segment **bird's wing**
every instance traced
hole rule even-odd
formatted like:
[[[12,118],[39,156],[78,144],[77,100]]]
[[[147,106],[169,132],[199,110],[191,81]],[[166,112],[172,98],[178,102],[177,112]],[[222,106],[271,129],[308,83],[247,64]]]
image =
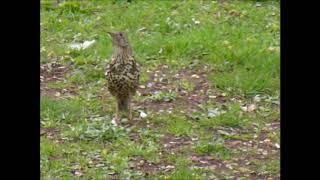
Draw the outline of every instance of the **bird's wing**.
[[[115,58],[111,58],[108,63],[107,62],[105,75],[106,77],[110,71],[111,73],[111,68],[112,66],[115,62]]]

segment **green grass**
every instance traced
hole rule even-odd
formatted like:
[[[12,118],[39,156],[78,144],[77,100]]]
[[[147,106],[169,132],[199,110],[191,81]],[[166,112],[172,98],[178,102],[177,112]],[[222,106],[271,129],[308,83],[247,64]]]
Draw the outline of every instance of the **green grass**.
[[[176,99],[176,94],[174,93],[164,92],[160,92],[156,94],[149,97],[147,98],[150,99],[153,101],[159,101],[157,102],[163,101],[168,102],[172,101]]]
[[[222,126],[229,127],[241,127],[245,125],[246,120],[241,113],[241,110],[239,105],[237,104],[229,104],[229,108],[227,112],[216,117],[210,118],[206,118],[201,120],[200,123],[203,127],[209,128]]]
[[[40,102],[41,108],[41,113],[40,113],[42,125],[46,127],[53,127],[61,123],[67,124],[76,121],[80,121],[86,111],[78,100],[59,100],[61,101],[54,100],[44,97],[42,97]]]
[[[270,130],[265,124],[279,122],[280,116],[279,106],[280,82],[280,6],[278,1],[208,1],[156,1],[132,0],[131,4],[123,0],[113,0],[67,1],[57,6],[54,1],[41,0],[41,51],[41,65],[53,63],[66,67],[68,71],[60,77],[60,82],[51,81],[45,86],[54,92],[72,88],[73,97],[65,96],[62,92],[60,96],[41,96],[41,127],[45,129],[55,129],[54,134],[46,133],[41,136],[41,158],[40,167],[42,179],[110,179],[114,177],[118,179],[209,179],[214,176],[219,179],[227,178],[233,176],[240,178],[246,174],[238,174],[231,170],[212,169],[205,167],[213,164],[198,168],[200,161],[191,161],[189,157],[196,156],[200,159],[207,156],[213,157],[215,163],[238,163],[239,153],[244,154],[245,160],[251,162],[246,167],[260,175],[264,179],[270,178],[275,179],[279,176],[279,150],[263,159],[257,153],[256,146],[249,147],[245,152],[241,145],[231,149],[226,145],[226,141],[259,141],[253,136],[266,133],[266,137],[274,144],[280,141],[280,129]],[[104,75],[105,67],[112,52],[111,40],[107,35],[106,31],[124,31],[132,44],[135,56],[142,68],[140,83],[146,87],[147,96],[134,96],[137,109],[134,114],[142,110],[149,115],[127,128],[113,126],[111,122],[115,112],[115,100],[107,93],[106,82]],[[170,80],[163,91],[147,87],[147,82],[151,81],[150,76],[159,65],[167,65],[169,71],[166,78],[170,78],[181,70],[188,71],[193,74],[205,73],[211,95],[218,96],[198,105],[191,100],[183,101],[183,97],[178,93],[180,89],[192,94],[204,95],[200,86],[187,79]],[[68,47],[71,43],[80,43],[91,40],[97,41],[91,47],[81,50],[73,50]],[[213,107],[226,112],[208,119],[208,111]],[[244,112],[240,106],[256,103],[258,109],[251,112]],[[141,159],[156,166],[159,170],[154,170],[146,163],[139,169],[135,158]],[[222,141],[214,141],[220,129],[231,133],[220,137]],[[257,95],[264,97],[259,103],[252,100]],[[199,109],[195,113],[190,109],[189,102]],[[224,103],[218,97],[222,93],[226,94]],[[175,166],[170,170],[160,169],[169,165]],[[173,106],[170,112],[166,110],[166,106]],[[170,142],[163,142],[170,135]],[[239,170],[240,166],[234,166],[234,170]],[[174,145],[164,147],[164,143]]]
[[[168,132],[172,134],[177,136],[190,135],[192,132],[192,126],[189,122],[184,119],[180,117],[173,117],[175,116],[171,117],[168,123]]]
[[[255,161],[253,164],[253,165],[257,167],[257,172],[262,175],[268,174],[272,174],[279,173],[280,162],[275,160],[267,160],[267,161],[263,163]]]
[[[200,155],[210,155],[214,158],[216,159],[227,160],[230,158],[231,154],[230,150],[223,145],[223,143],[219,142],[210,141],[206,140],[207,141],[200,141],[194,148],[194,152]]]

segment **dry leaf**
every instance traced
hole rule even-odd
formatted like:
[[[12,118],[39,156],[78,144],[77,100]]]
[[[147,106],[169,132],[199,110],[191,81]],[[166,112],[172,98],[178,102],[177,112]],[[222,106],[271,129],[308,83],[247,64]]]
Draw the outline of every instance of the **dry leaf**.
[[[195,74],[194,74],[190,77],[198,79],[199,77],[200,79],[199,75]]]
[[[82,43],[73,43],[69,45],[69,48],[78,50],[85,49],[91,46],[95,43],[95,40],[91,40],[93,41],[85,41]]]
[[[251,104],[250,106],[249,104],[248,111],[249,112],[251,112],[255,110],[256,109],[256,105],[255,104]]]

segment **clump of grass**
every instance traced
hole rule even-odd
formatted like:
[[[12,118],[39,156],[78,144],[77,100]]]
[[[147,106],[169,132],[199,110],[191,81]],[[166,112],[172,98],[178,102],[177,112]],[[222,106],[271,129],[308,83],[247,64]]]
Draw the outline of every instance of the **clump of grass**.
[[[126,137],[127,135],[125,129],[116,127],[111,123],[111,119],[101,119],[103,120],[95,121],[87,121],[83,123],[81,122],[72,126],[70,129],[64,132],[64,136],[65,136],[76,139],[77,140],[90,141],[101,142],[106,141],[110,141],[110,142],[122,137]]]
[[[173,134],[177,136],[181,136],[188,135],[192,134],[193,130],[192,129],[192,124],[185,119],[181,117],[171,116],[170,120],[168,122],[168,132]]]
[[[59,13],[79,13],[80,11],[80,3],[76,2],[66,2],[59,4],[59,8],[57,9],[61,12]]]
[[[263,175],[271,175],[278,174],[280,169],[280,164],[279,160],[268,160],[266,161],[261,161],[263,162],[258,161],[254,161],[254,163],[253,163],[257,168],[258,174]]]
[[[200,122],[201,125],[208,128],[213,127],[223,126],[228,127],[240,127],[244,125],[246,121],[244,120],[243,115],[239,112],[241,112],[241,109],[239,105],[238,104],[234,104],[230,106],[227,112],[219,115],[215,117],[207,119],[202,119]]]
[[[68,86],[68,84],[66,83],[60,82],[56,82],[54,83],[49,83],[47,84],[48,88],[57,89],[61,89],[69,87]]]
[[[254,139],[253,138],[253,136],[251,135],[226,135],[223,137],[227,140],[242,140],[246,141]]]
[[[158,160],[157,153],[158,145],[152,142],[151,140],[149,143],[145,144],[138,144],[130,141],[125,144],[124,144],[122,149],[118,153],[122,156],[129,156],[127,157],[134,156],[139,156],[145,159],[153,161],[157,161]]]
[[[56,155],[59,148],[58,148],[57,144],[54,143],[45,138],[41,138],[40,145],[40,151],[41,155],[47,157],[51,156]]]
[[[161,91],[147,98],[150,99],[153,101],[160,102],[162,101],[166,102],[170,102],[175,100],[177,96],[175,92],[165,92]]]
[[[169,176],[170,178],[168,179],[195,179],[197,176],[193,171],[187,168],[182,168],[177,170],[176,170]]]
[[[43,125],[47,127],[55,126],[60,123],[69,123],[80,120],[79,118],[80,118],[85,114],[85,110],[81,104],[81,102],[75,99],[76,100],[54,100],[46,97],[42,97],[40,103],[41,109],[40,114],[42,126]]]
[[[193,168],[192,166],[192,162],[188,159],[184,157],[175,157],[174,159],[174,163],[175,169],[172,173],[167,176],[163,176],[163,178],[168,179],[207,179],[206,174],[207,176],[206,172],[200,169]]]
[[[144,71],[141,71],[140,76],[140,83],[142,84],[146,83],[149,79],[149,78],[148,74]]]
[[[178,83],[178,87],[179,87],[189,92],[193,91],[195,87],[195,85],[187,80],[183,79],[183,80],[176,82]]]
[[[225,147],[222,143],[216,142],[206,141],[202,141],[197,144],[194,149],[195,153],[199,154],[200,155],[211,155],[216,158],[219,159],[225,160],[229,159],[231,154],[230,155],[230,150]]]

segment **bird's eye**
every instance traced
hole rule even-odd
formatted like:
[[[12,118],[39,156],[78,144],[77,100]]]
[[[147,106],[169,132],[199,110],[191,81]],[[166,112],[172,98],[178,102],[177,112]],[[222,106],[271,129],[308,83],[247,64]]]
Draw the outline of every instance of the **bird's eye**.
[[[119,33],[120,36],[122,36],[122,33]]]

